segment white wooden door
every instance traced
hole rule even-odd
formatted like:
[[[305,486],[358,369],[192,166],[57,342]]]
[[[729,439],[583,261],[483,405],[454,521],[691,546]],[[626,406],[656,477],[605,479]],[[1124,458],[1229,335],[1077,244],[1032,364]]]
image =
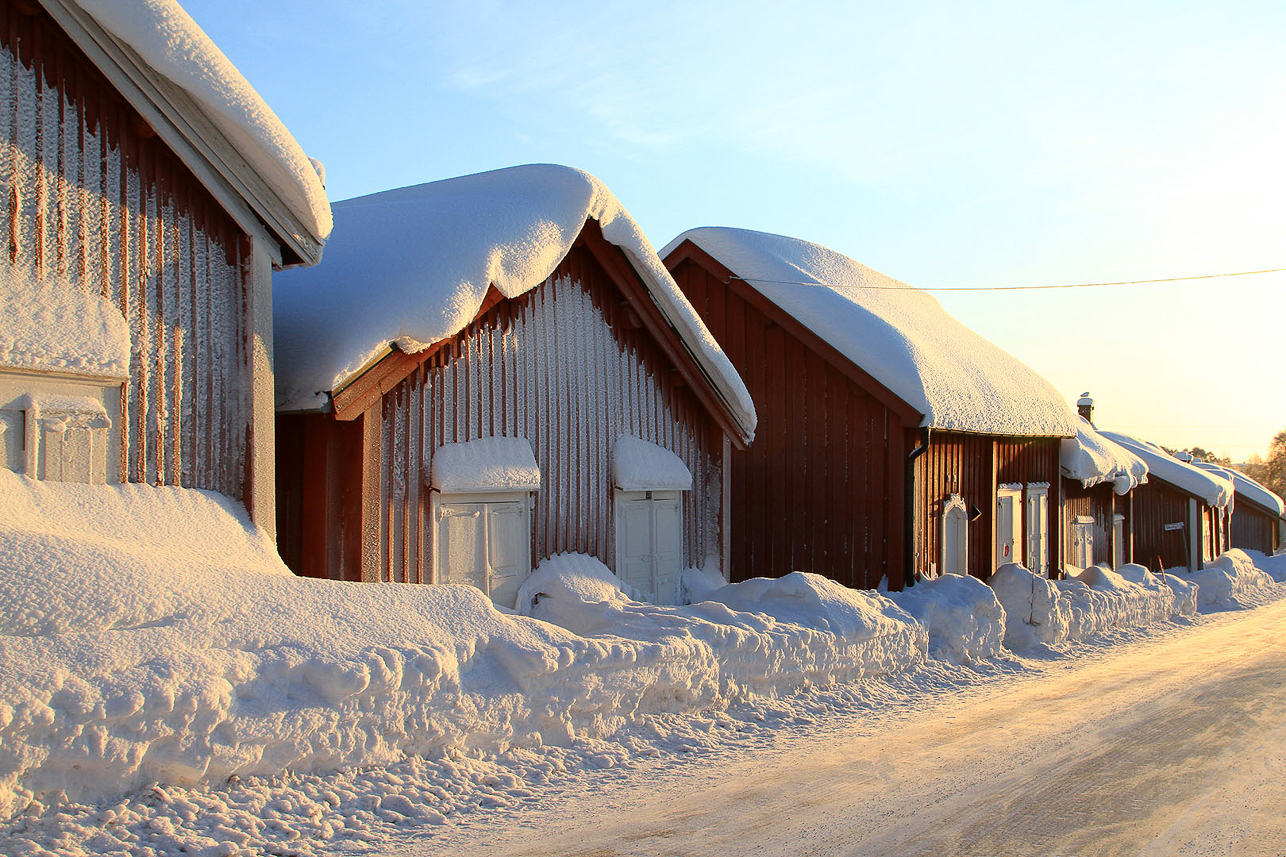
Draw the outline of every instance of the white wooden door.
[[[1027,489],[1026,510],[1026,554],[1029,570],[1040,576],[1048,576],[1048,488],[1044,486],[1029,485]]]
[[[675,492],[618,491],[616,507],[617,568],[618,576],[651,603],[675,604],[682,565],[682,518],[681,493]]]
[[[944,510],[943,521],[942,562],[942,573],[963,576],[968,575],[968,540],[967,535],[968,517],[966,508],[962,502],[948,502]]]
[[[1113,569],[1119,568],[1125,564],[1125,540],[1124,515],[1114,515],[1112,547],[1113,561]]]
[[[435,499],[435,582],[470,585],[484,591],[497,605],[515,607],[519,587],[530,572],[530,528],[527,497],[510,495],[503,498],[485,498],[444,495]]]
[[[1072,523],[1071,529],[1072,543],[1072,564],[1078,568],[1086,568],[1093,565],[1094,548],[1093,525],[1093,518],[1089,516],[1077,516]]]
[[[1021,486],[1003,486],[998,489],[996,516],[996,531],[995,538],[997,567],[1009,563],[1023,563],[1022,552]]]

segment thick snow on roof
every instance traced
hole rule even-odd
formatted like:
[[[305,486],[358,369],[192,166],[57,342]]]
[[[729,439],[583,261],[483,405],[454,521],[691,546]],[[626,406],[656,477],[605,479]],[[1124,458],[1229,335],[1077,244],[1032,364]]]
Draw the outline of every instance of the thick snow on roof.
[[[1066,438],[1061,441],[1060,458],[1061,471],[1064,477],[1077,480],[1086,488],[1108,481],[1113,482],[1116,493],[1123,495],[1147,480],[1148,466],[1141,458],[1120,445],[1100,435],[1088,421],[1078,416],[1078,432],[1076,438]]]
[[[326,241],[332,226],[331,212],[321,177],[294,137],[232,63],[175,0],[73,0],[115,38],[129,46],[151,68],[191,95],[204,109],[210,119],[267,182],[318,241]]]
[[[689,469],[679,457],[669,450],[631,435],[621,435],[613,446],[612,457],[613,474],[616,487],[625,490],[690,490],[693,486],[693,477]]]
[[[1150,475],[1169,483],[1202,499],[1208,506],[1225,507],[1233,500],[1234,488],[1232,480],[1225,476],[1205,471],[1176,459],[1154,444],[1118,432],[1100,431],[1102,435],[1142,458],[1148,466]]]
[[[556,165],[527,165],[377,193],[335,204],[338,227],[321,264],[313,269],[287,271],[273,280],[279,410],[319,410],[326,405],[326,394],[342,386],[393,345],[412,354],[461,331],[476,315],[491,284],[506,298],[521,295],[546,279],[566,255],[588,218],[598,221],[607,240],[623,250],[657,304],[687,344],[750,436],[756,420],[753,404],[740,377],[671,278],[635,221],[600,180],[582,171]]]
[[[1042,376],[953,318],[930,295],[868,268],[828,248],[798,239],[741,229],[705,227],[684,232],[662,250],[663,257],[688,238],[922,414],[922,425],[945,430],[1024,436],[1075,436],[1075,419],[1061,396]]]
[[[430,467],[429,484],[439,491],[453,493],[520,492],[539,491],[542,476],[527,438],[501,437],[487,437],[464,442],[446,444],[434,451]]]
[[[7,261],[0,260],[0,367],[118,377],[128,377],[131,353],[129,328],[119,308],[99,295],[68,287],[49,278],[37,278],[34,274],[14,269]]]
[[[1201,469],[1227,477],[1233,481],[1235,494],[1239,497],[1245,498],[1276,513],[1280,516],[1286,516],[1286,505],[1282,498],[1257,481],[1243,473],[1211,463],[1198,461],[1193,464]]]

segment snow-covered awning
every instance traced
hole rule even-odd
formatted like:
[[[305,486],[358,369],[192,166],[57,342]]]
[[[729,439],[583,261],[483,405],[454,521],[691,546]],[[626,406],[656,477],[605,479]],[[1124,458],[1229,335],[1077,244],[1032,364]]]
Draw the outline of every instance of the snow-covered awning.
[[[922,425],[936,429],[1015,436],[1072,437],[1077,433],[1074,416],[1060,393],[1040,375],[952,317],[928,294],[873,270],[831,249],[802,240],[752,230],[707,227],[685,231],[661,250],[663,257],[688,239],[805,326],[923,415]]]
[[[298,221],[318,242],[324,242],[331,232],[332,214],[319,171],[289,131],[234,65],[175,0],[72,0],[117,40],[125,44],[152,69],[193,97],[220,131],[289,208]]]
[[[1078,416],[1078,432],[1076,438],[1065,438],[1061,441],[1060,456],[1061,471],[1064,477],[1077,480],[1086,488],[1105,482],[1114,482],[1114,492],[1123,495],[1147,480],[1148,466],[1141,458],[1120,445],[1102,436],[1089,422]]]
[[[693,478],[690,470],[676,454],[655,444],[631,435],[621,435],[614,445],[612,455],[614,485],[621,490],[692,490]]]
[[[755,407],[739,375],[673,280],[636,223],[604,184],[585,172],[556,165],[528,165],[382,192],[337,203],[333,209],[339,227],[326,248],[324,261],[314,268],[288,270],[273,278],[278,409],[288,411],[324,410],[328,393],[340,388],[394,346],[412,355],[460,332],[475,318],[491,285],[506,298],[517,297],[545,281],[567,254],[589,219],[597,220],[606,241],[622,249],[656,305],[676,331],[747,438],[754,437]]]
[[[131,354],[129,328],[119,308],[108,299],[12,267],[7,261],[0,260],[0,367],[48,372],[71,373],[113,378],[128,378]]]
[[[1201,499],[1209,506],[1223,508],[1233,501],[1234,488],[1232,479],[1222,475],[1208,472],[1176,459],[1154,444],[1118,432],[1100,431],[1103,436],[1124,447],[1144,460],[1148,467],[1150,476],[1167,482]]]
[[[488,437],[469,441],[445,444],[433,453],[430,466],[429,483],[431,488],[447,493],[538,492],[541,482],[541,475],[530,444],[526,438],[500,437]]]
[[[1232,480],[1236,497],[1246,499],[1274,513],[1280,517],[1286,517],[1286,502],[1275,493],[1252,478],[1238,471],[1208,462],[1192,462],[1195,466],[1203,470],[1221,475]]]

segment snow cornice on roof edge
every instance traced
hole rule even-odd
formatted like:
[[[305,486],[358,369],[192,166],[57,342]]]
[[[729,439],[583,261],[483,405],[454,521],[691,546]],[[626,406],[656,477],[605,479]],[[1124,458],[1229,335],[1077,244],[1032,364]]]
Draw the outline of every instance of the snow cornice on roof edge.
[[[1194,460],[1193,465],[1203,470],[1220,475],[1232,480],[1237,501],[1247,500],[1256,505],[1262,507],[1265,511],[1278,517],[1286,517],[1286,502],[1275,493],[1254,479],[1238,471],[1208,462]]]
[[[1010,437],[1076,437],[1075,417],[1062,397],[1043,377],[949,315],[934,298],[823,246],[784,236],[734,228],[706,227],[683,232],[661,250],[664,257],[688,240],[808,329],[922,415],[921,425],[937,430]]]
[[[331,214],[320,174],[294,138],[236,68],[174,0],[143,0],[122,4],[111,0],[38,0],[50,14],[248,233],[266,229],[281,248],[282,264],[315,264],[332,227]]]
[[[661,316],[675,333],[738,426],[744,441],[754,438],[755,409],[741,378],[672,279],[634,220],[600,180],[579,170],[557,165],[526,165],[381,192],[334,204],[337,227],[323,263],[313,269],[284,272],[273,280],[279,411],[324,411],[328,394],[342,388],[392,348],[414,356],[459,333],[477,316],[490,290],[512,299],[536,287],[553,273],[592,220],[606,242],[618,248]]]
[[[1159,479],[1201,500],[1208,506],[1220,508],[1228,506],[1234,499],[1234,485],[1232,479],[1224,475],[1205,471],[1175,458],[1156,445],[1123,433],[1099,430],[1100,434],[1135,454],[1147,463],[1149,471],[1149,479]]]
[[[1060,469],[1064,477],[1079,481],[1084,489],[1110,481],[1116,493],[1122,495],[1147,481],[1148,465],[1144,460],[1127,449],[1103,436],[1085,418],[1077,416],[1079,424],[1077,438],[1066,438],[1061,441],[1060,456]]]

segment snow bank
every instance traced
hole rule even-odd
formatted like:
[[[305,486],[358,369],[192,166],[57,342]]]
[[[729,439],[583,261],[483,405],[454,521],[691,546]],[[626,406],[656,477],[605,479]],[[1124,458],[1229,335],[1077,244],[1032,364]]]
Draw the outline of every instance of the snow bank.
[[[1058,647],[1066,643],[1069,636],[1070,617],[1065,599],[1054,582],[1043,576],[1037,575],[1020,565],[1011,563],[1003,566],[992,575],[988,582],[1005,611],[1005,646],[1014,651],[1024,652],[1041,646]]]
[[[131,352],[128,326],[119,308],[101,295],[87,293],[51,277],[38,278],[31,272],[17,270],[5,259],[0,259],[0,367],[31,370],[64,372],[123,378],[128,376]]]
[[[943,575],[937,578],[920,580],[916,585],[901,592],[889,593],[888,597],[926,627],[929,637],[929,654],[956,664],[970,664],[1001,655],[1006,628],[1005,613],[993,589],[973,576]]]
[[[1141,627],[1166,621],[1177,615],[1192,615],[1196,609],[1193,593],[1183,586],[1168,585],[1141,565],[1127,564],[1114,571],[1103,566],[1092,566],[1063,580],[1053,581],[1034,574],[1021,566],[1010,564],[997,571],[989,581],[1006,612],[1006,647],[1020,652],[1043,646],[1059,648],[1069,643],[1114,630]]]
[[[429,484],[439,491],[460,493],[506,491],[539,491],[542,476],[527,438],[487,437],[470,441],[444,444],[433,452],[430,467]]]
[[[1251,556],[1245,551],[1233,548],[1199,570],[1180,569],[1167,572],[1167,576],[1176,576],[1198,586],[1199,607],[1204,611],[1210,610],[1237,609],[1254,603],[1256,594],[1276,583],[1274,577],[1257,567]]]
[[[1074,436],[1077,431],[1075,417],[1060,394],[1039,374],[953,318],[928,294],[877,272],[830,249],[802,240],[750,230],[706,227],[683,232],[661,251],[664,257],[685,240],[692,241],[922,414],[924,426],[947,430],[1027,436]]]
[[[1222,508],[1232,502],[1234,495],[1233,481],[1225,476],[1204,471],[1190,464],[1179,461],[1154,444],[1117,432],[1101,431],[1100,434],[1138,456],[1147,464],[1150,475],[1169,483],[1203,500],[1207,505]]]
[[[720,699],[709,647],[684,633],[632,640],[617,637],[583,639],[551,624],[501,613],[478,590],[463,586],[376,586],[296,578],[283,567],[265,536],[252,528],[240,507],[216,494],[180,489],[40,483],[0,470],[0,795],[0,817],[68,800],[102,802],[152,783],[221,783],[229,777],[387,764],[407,756],[454,749],[490,752],[609,735],[644,714],[702,708]]]
[[[1060,449],[1060,463],[1062,475],[1067,478],[1077,480],[1086,488],[1108,481],[1112,482],[1116,494],[1124,495],[1147,480],[1148,466],[1141,458],[1097,432],[1091,424],[1082,417],[1078,417],[1077,437],[1062,439]]]
[[[770,696],[907,668],[923,661],[928,638],[923,628],[890,601],[809,574],[721,587],[708,602],[679,609],[630,602],[603,565],[583,556],[545,561],[523,587],[525,610],[568,627],[500,611],[478,590],[465,586],[379,586],[298,578],[289,573],[238,505],[214,493],[173,488],[40,483],[0,470],[0,803],[0,818],[69,801],[102,803],[150,784],[221,784],[229,778],[392,764],[413,754],[488,753],[609,738],[648,715],[697,711],[754,695]]]
[[[1140,565],[1127,564],[1116,570],[1101,566],[1090,566],[1074,577],[1054,582],[1065,599],[1069,622],[1068,639],[1074,641],[1115,629],[1141,627],[1169,620],[1174,615],[1195,613],[1195,606],[1179,600],[1175,591]]]
[[[652,443],[630,435],[622,435],[617,440],[612,449],[612,463],[615,486],[623,490],[691,490],[693,483],[692,474],[684,462],[672,452]]]
[[[780,696],[810,685],[829,685],[907,669],[923,661],[927,645],[925,629],[892,602],[874,593],[852,590],[818,575],[796,572],[777,579],[760,578],[721,587],[705,601],[688,606],[657,606],[628,599],[611,571],[591,556],[564,553],[542,562],[520,590],[519,612],[548,621],[590,639],[624,639],[661,651],[680,651],[693,675],[691,684],[716,689],[719,700],[735,700],[753,696]]]
[[[751,438],[755,424],[754,404],[730,362],[680,291],[636,223],[603,183],[585,172],[555,165],[527,165],[378,193],[337,203],[334,208],[339,229],[326,249],[325,260],[313,269],[285,271],[274,278],[278,410],[322,410],[326,405],[326,394],[339,388],[393,346],[413,354],[461,331],[476,315],[490,286],[512,299],[542,283],[563,260],[589,218],[598,222],[607,241],[622,249],[658,307],[673,326]]]
[[[332,218],[321,176],[292,135],[244,77],[175,0],[137,0],[128,4],[113,0],[73,0],[115,38],[127,45],[150,67],[192,96],[215,124],[316,239],[324,242],[331,232]]]

